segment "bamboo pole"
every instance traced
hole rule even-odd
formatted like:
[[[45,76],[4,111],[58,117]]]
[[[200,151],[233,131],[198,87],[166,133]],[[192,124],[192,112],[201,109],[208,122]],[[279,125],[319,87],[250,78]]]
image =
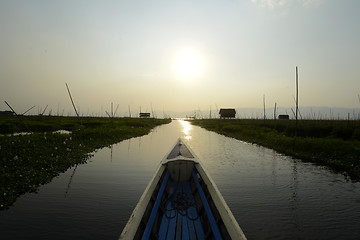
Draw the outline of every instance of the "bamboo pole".
[[[298,127],[298,106],[299,102],[298,93],[298,68],[296,65],[296,110],[295,114],[296,122],[295,135],[297,135]]]
[[[264,125],[265,123],[266,118],[265,107],[265,93],[263,96],[263,106],[264,110],[263,108],[264,114]]]
[[[35,104],[34,106],[30,108],[21,115],[24,115],[35,107]]]
[[[22,119],[15,111],[10,105],[7,101],[5,101],[6,105],[10,108],[15,115],[15,116],[19,118],[20,120],[25,126],[30,133],[32,133],[32,132],[27,125]]]
[[[69,94],[70,99],[72,103],[74,109],[77,116],[78,118],[79,116],[79,115],[74,103],[72,97],[68,86],[67,83],[65,83],[67,88],[67,90]]]
[[[276,129],[276,118],[277,120],[276,115],[276,108],[277,104],[275,101],[274,112],[274,129]]]
[[[360,104],[360,94],[358,94],[358,99]],[[358,114],[358,120],[360,120],[360,114]]]
[[[6,105],[10,108],[15,115],[18,116],[18,115],[10,105],[7,101],[5,101]]]
[[[119,104],[118,104],[115,110],[114,115],[115,117],[119,106]]]
[[[216,110],[216,111],[219,117],[219,111],[218,106],[215,102]]]
[[[42,115],[44,115],[46,110],[48,106],[48,103],[45,108],[41,114]]]
[[[154,114],[152,103],[149,105],[151,106],[152,116],[154,118],[156,118],[155,113]]]

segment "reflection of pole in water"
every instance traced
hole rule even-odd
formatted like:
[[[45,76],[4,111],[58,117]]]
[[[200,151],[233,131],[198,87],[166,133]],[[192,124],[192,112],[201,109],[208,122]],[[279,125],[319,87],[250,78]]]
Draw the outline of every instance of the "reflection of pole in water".
[[[298,204],[297,200],[298,188],[298,176],[297,165],[297,161],[295,160],[292,162],[294,163],[293,168],[292,174],[293,180],[293,184],[291,187],[292,191],[292,195],[290,200],[291,208],[293,215],[293,219],[295,228],[300,232],[301,231],[299,222],[298,217]]]
[[[278,157],[276,153],[274,151],[272,154],[272,169],[271,178],[273,186],[276,186],[277,180],[277,157]]]
[[[128,141],[128,154],[129,156],[131,142],[131,137]]]
[[[78,164],[76,164],[76,165],[71,176],[70,177],[68,185],[65,192],[65,197],[66,197],[70,188],[74,174],[75,174]]]
[[[113,145],[110,146],[111,152],[111,163],[113,159]]]

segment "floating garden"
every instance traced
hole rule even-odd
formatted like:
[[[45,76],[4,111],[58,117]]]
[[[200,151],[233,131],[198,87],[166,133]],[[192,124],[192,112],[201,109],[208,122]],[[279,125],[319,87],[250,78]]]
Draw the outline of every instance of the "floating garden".
[[[226,136],[267,147],[275,150],[286,155],[328,167],[337,172],[341,172],[354,181],[360,181],[360,121],[334,120],[300,120],[297,125],[295,120],[272,120],[238,119],[205,119],[203,120],[192,120],[191,123]]]
[[[76,164],[86,163],[86,161],[96,150],[127,139],[147,134],[150,130],[159,125],[169,123],[171,119],[156,119],[150,118],[146,119],[130,118],[88,118],[31,116],[27,117],[23,116],[16,117],[12,116],[10,117],[0,117],[0,209],[5,209],[12,205],[21,194],[37,191],[40,185],[50,182],[53,178]]]

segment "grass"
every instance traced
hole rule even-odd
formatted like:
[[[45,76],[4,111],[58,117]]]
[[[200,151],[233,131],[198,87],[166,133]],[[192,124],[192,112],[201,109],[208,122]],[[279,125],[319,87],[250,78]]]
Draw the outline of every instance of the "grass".
[[[360,181],[360,121],[354,121],[318,120],[301,120],[296,131],[295,120],[278,120],[275,124],[274,120],[239,120],[241,119],[233,120],[205,119],[203,120],[192,120],[191,123],[226,136],[267,147],[275,150],[283,154],[328,167],[337,172],[341,172],[355,181]]]
[[[53,178],[74,165],[85,163],[94,151],[101,148],[130,138],[147,134],[153,128],[161,124],[169,123],[171,119],[151,119],[117,118],[113,119],[105,118],[84,118],[60,117],[0,117],[0,152],[0,209],[5,209],[12,205],[19,196],[27,192],[37,191],[40,185],[50,182]],[[53,133],[58,130],[67,130],[72,132],[69,134]],[[23,135],[13,135],[13,133],[26,132],[30,130],[34,133]]]

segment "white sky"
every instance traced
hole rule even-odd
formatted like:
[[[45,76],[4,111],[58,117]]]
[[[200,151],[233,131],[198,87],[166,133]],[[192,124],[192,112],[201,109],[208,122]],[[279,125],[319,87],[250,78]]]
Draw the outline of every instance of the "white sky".
[[[0,0],[0,110],[8,110],[4,100],[8,102],[20,113],[35,105],[33,115],[47,106],[54,112],[74,113],[65,85],[67,81],[75,102],[83,114],[104,114],[105,110],[109,111],[111,102],[119,106],[118,112],[123,116],[131,106],[132,111],[150,111],[151,105],[157,110],[190,111],[194,109],[205,109],[219,107],[236,107],[261,108],[264,93],[270,108],[276,102],[279,107],[293,106],[295,93],[295,66],[299,66],[300,106],[319,106],[359,108],[360,80],[360,0],[208,0],[150,1],[146,0],[110,1],[71,0],[67,1],[31,0]],[[201,68],[193,77],[180,77],[173,65],[177,55],[184,49],[192,49],[197,55]]]

